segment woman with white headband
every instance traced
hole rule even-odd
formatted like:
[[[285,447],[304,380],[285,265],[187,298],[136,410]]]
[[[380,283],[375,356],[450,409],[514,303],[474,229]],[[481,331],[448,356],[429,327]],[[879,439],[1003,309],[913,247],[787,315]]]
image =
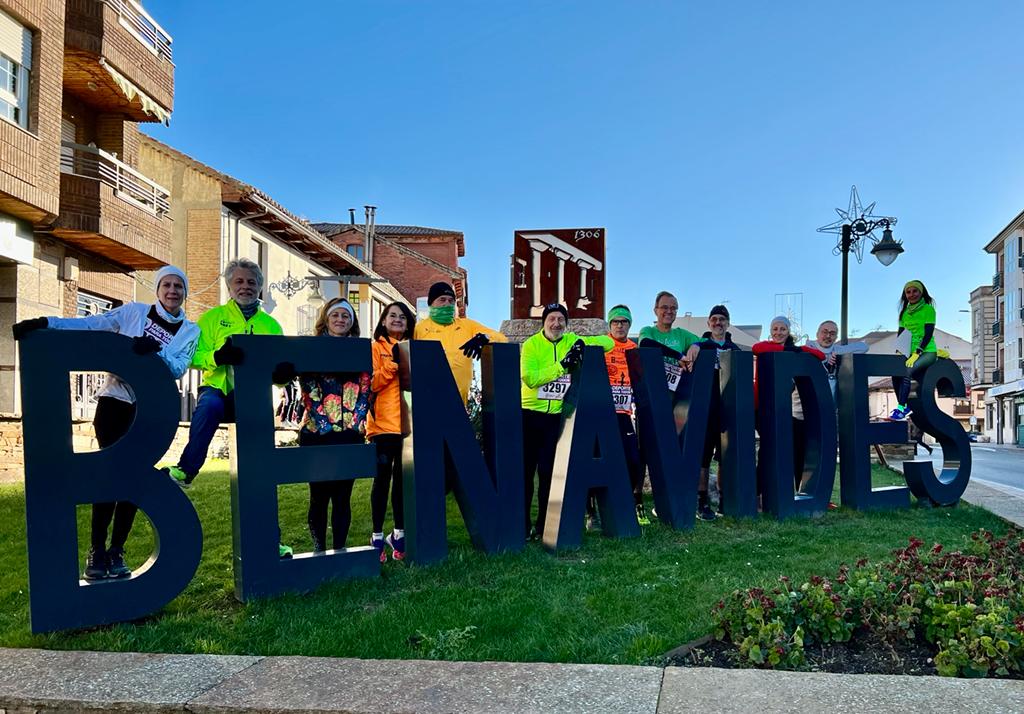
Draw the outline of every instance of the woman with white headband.
[[[155,281],[156,302],[152,303],[130,302],[104,313],[80,318],[40,317],[13,325],[15,340],[34,329],[94,330],[114,332],[132,338],[132,350],[139,355],[157,353],[166,364],[175,379],[181,377],[190,365],[199,337],[199,327],[186,319],[182,305],[188,293],[188,281],[183,271],[176,266],[165,266],[157,271]],[[92,504],[91,542],[83,577],[89,581],[129,577],[131,573],[124,560],[124,548],[138,509],[135,504],[128,502]],[[112,445],[126,433],[134,420],[136,407],[132,388],[113,375],[108,375],[105,385],[99,395],[93,423],[97,444],[101,449]],[[110,547],[106,545],[111,522]]]
[[[298,440],[300,446],[364,443],[371,382],[370,373],[303,374],[299,376],[301,397],[305,410],[304,420],[300,428]],[[310,482],[310,498],[307,519],[315,553],[327,550],[328,509],[331,508],[332,548],[344,549],[351,522],[351,496],[354,480]],[[338,297],[330,300],[321,309],[314,328],[314,335],[332,337],[360,337],[360,328],[354,308],[347,300]],[[273,380],[277,385],[287,383],[296,378],[295,366],[290,363],[280,363],[274,371]]]

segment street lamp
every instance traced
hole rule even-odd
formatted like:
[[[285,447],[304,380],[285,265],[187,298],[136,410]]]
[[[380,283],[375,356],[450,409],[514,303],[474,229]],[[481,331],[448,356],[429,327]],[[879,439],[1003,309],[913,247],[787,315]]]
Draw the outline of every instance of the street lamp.
[[[874,202],[865,208],[861,204],[856,186],[852,186],[848,210],[835,208],[840,220],[818,228],[817,232],[836,233],[841,237],[833,250],[833,254],[842,256],[841,307],[841,344],[847,344],[848,340],[847,328],[848,322],[848,273],[849,255],[852,251],[857,259],[858,263],[862,262],[864,244],[869,240],[872,244],[871,252],[883,266],[891,265],[904,250],[901,242],[893,239],[891,227],[898,221],[895,217],[873,216]],[[874,231],[883,228],[882,239],[875,238]]]

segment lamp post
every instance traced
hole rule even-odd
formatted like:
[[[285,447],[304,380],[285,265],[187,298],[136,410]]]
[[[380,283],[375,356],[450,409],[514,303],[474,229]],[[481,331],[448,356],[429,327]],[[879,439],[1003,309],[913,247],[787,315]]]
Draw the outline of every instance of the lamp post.
[[[879,216],[871,215],[875,205],[874,201],[866,208],[861,205],[856,186],[852,186],[848,210],[836,208],[839,220],[817,229],[818,232],[839,234],[840,240],[833,249],[833,253],[842,256],[841,307],[841,344],[848,344],[848,280],[849,256],[851,252],[856,256],[858,263],[862,261],[864,244],[869,240],[872,244],[871,252],[883,266],[889,266],[903,251],[902,242],[893,239],[891,227],[898,221],[895,217]],[[879,228],[883,229],[881,240],[875,237],[874,231]]]
[[[317,276],[310,276],[306,278],[297,278],[292,276],[289,268],[286,277],[277,282],[271,283],[267,286],[272,290],[275,290],[283,294],[287,299],[291,299],[302,290],[308,287],[311,291],[307,301],[311,305],[315,307],[323,304],[324,300],[319,288],[319,284]]]

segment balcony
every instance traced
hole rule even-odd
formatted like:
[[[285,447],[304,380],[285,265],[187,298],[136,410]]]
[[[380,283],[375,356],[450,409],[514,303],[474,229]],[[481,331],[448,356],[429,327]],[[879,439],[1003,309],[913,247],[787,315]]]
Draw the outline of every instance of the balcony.
[[[67,0],[65,27],[64,89],[87,104],[104,112],[119,113],[134,121],[167,121],[173,107],[174,81],[174,66],[172,61],[171,38],[135,0]]]
[[[1002,334],[1002,321],[996,321],[992,323],[992,336],[996,337],[1000,337]]]
[[[62,141],[60,213],[52,232],[64,241],[133,269],[153,269],[171,261],[170,247],[169,192],[114,156],[98,148]]]
[[[972,406],[970,402],[956,402],[953,406],[953,416],[970,416],[973,412]]]
[[[993,275],[992,284],[993,291],[1001,290],[1003,286],[1003,276],[1002,272],[998,272]]]
[[[992,382],[995,386],[1003,383],[1003,369],[997,369],[992,371]]]

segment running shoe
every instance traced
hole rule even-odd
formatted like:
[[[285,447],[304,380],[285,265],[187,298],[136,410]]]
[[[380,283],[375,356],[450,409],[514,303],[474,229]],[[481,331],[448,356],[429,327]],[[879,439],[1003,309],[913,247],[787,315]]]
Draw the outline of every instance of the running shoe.
[[[639,525],[643,526],[647,526],[651,525],[651,520],[646,516],[645,508],[643,504],[636,504],[636,514],[637,520]]]
[[[898,407],[893,410],[889,416],[889,421],[906,421],[912,412],[909,409],[905,410]]]
[[[378,537],[371,533],[370,545],[378,551],[380,563],[385,563],[387,560],[387,554],[384,547],[385,545],[385,541],[384,536]]]
[[[159,470],[165,473],[183,489],[188,489],[195,477],[194,476],[190,476],[176,465],[170,465]]]
[[[704,504],[697,509],[697,519],[704,521],[713,521],[717,518],[715,514],[707,504]]]
[[[106,553],[108,568],[108,577],[113,578],[125,578],[130,576],[132,572],[126,565],[124,559],[124,548],[111,548]]]
[[[90,548],[87,557],[83,576],[86,581],[96,581],[108,578],[108,567],[106,551],[100,550],[98,551],[94,548]]]
[[[279,559],[291,559],[293,556],[293,548],[284,544],[279,543]]]
[[[397,561],[402,561],[405,557],[405,549],[404,536],[400,538],[395,538],[393,532],[385,538],[385,543],[392,548],[392,558]]]

